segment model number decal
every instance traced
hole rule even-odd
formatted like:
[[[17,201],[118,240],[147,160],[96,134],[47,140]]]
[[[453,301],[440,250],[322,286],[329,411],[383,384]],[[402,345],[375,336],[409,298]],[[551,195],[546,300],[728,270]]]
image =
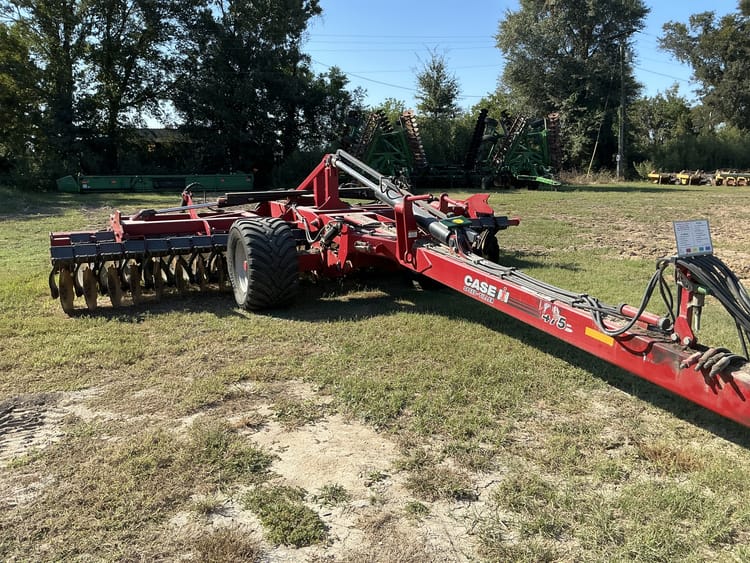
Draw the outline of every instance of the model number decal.
[[[464,292],[488,303],[494,303],[497,299],[507,304],[510,294],[507,288],[500,288],[485,281],[477,279],[470,275],[466,275],[464,279],[464,285],[463,290]]]
[[[543,302],[540,316],[543,321],[548,324],[566,332],[571,333],[573,332],[573,328],[568,322],[565,316],[561,314],[559,307],[548,302]]]

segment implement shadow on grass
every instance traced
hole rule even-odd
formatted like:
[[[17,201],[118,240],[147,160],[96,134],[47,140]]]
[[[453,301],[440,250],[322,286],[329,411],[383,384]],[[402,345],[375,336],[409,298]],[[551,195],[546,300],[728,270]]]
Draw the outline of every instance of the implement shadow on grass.
[[[162,201],[166,198],[173,200],[173,205],[177,206],[181,201],[180,193],[159,192],[141,193],[109,193],[73,194],[54,192],[25,192],[0,188],[0,196],[5,195],[9,201],[0,214],[0,219],[18,221],[36,221],[43,217],[47,218],[61,216],[72,210],[82,210],[97,211],[106,209],[121,210],[126,216],[144,209],[161,208],[172,205],[171,201],[166,204]],[[101,218],[101,229],[106,228],[109,216],[109,212],[103,210]],[[223,195],[218,193],[208,195],[209,201],[213,201],[210,195]]]
[[[247,315],[235,307],[235,301],[230,291],[210,290],[203,292],[194,291],[186,295],[170,293],[157,300],[152,295],[147,295],[143,303],[135,304],[125,303],[120,307],[114,308],[110,306],[108,298],[104,296],[99,298],[100,306],[93,312],[85,308],[79,299],[72,317],[83,317],[100,318],[125,324],[139,324],[150,318],[164,315],[186,313],[208,313],[220,318],[241,317]]]
[[[697,426],[746,449],[750,449],[750,435],[744,427],[676,395],[658,386],[542,332],[514,318],[494,310],[488,314],[488,309],[480,304],[447,288],[427,291],[415,288],[407,276],[375,272],[336,282],[303,283],[297,300],[287,308],[251,313],[237,309],[231,292],[192,293],[188,296],[171,295],[159,301],[114,309],[106,306],[91,312],[84,309],[77,311],[75,315],[99,317],[122,323],[141,323],[153,316],[178,313],[208,313],[220,318],[244,318],[250,322],[266,318],[306,322],[333,322],[344,319],[366,320],[406,311],[434,315],[465,321],[508,336],[554,356],[617,389],[665,411],[690,424]]]
[[[608,385],[670,414],[687,423],[704,429],[713,434],[736,444],[746,449],[750,449],[750,435],[745,427],[677,395],[649,381],[587,353],[563,341],[541,332],[511,317],[498,313],[503,319],[499,326],[492,322],[484,321],[480,315],[469,314],[465,318],[519,340],[541,351],[552,354],[569,364],[602,381]]]
[[[157,316],[179,314],[209,314],[219,318],[271,318],[315,322],[354,318],[361,319],[377,317],[400,311],[415,309],[414,305],[405,301],[418,293],[409,277],[400,273],[388,275],[382,272],[376,272],[369,275],[352,276],[341,280],[325,280],[317,283],[305,282],[300,283],[300,291],[294,302],[285,307],[274,309],[250,312],[240,309],[236,304],[231,290],[212,289],[204,292],[192,291],[185,295],[170,291],[157,301],[153,295],[146,295],[144,302],[137,304],[126,303],[116,308],[111,307],[107,296],[99,296],[99,307],[93,311],[86,309],[79,297],[76,302],[76,308],[72,317],[100,318],[125,324],[138,324]]]

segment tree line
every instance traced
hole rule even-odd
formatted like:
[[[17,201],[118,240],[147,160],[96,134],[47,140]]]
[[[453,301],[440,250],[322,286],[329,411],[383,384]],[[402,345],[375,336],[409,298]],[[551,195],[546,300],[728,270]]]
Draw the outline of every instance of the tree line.
[[[335,67],[324,73],[313,73],[309,58],[302,50],[304,34],[311,18],[322,13],[317,0],[265,0],[246,2],[227,0],[1,0],[0,9],[0,173],[15,180],[49,178],[82,170],[89,173],[137,173],[150,166],[208,173],[256,170],[261,177],[297,150],[332,142],[348,110],[362,98],[361,92],[347,90],[347,78]],[[150,118],[180,127],[172,143],[159,143],[159,159],[151,155],[158,143],[144,143],[137,134]]]
[[[750,168],[750,0],[741,0],[736,12],[718,18],[712,11],[690,15],[687,22],[671,21],[665,24],[658,42],[661,49],[692,68],[692,81],[697,87],[695,101],[679,94],[677,84],[651,97],[642,95],[643,86],[633,78],[637,56],[634,50],[634,37],[644,29],[649,9],[642,0],[520,0],[517,11],[508,11],[498,26],[497,45],[507,61],[497,91],[479,104],[537,116],[559,111],[563,121],[565,167],[578,170],[615,169],[618,151],[623,155],[625,175],[631,176],[654,169],[672,171],[685,169]]]
[[[283,183],[274,170],[307,171],[321,153],[335,146],[351,109],[363,109],[364,91],[350,88],[346,75],[336,66],[316,74],[303,45],[310,21],[323,12],[317,0],[0,0],[0,180],[19,185],[47,187],[54,178],[79,171],[89,173],[202,172],[256,171],[261,184]],[[687,22],[668,22],[659,40],[660,48],[692,67],[698,101],[687,100],[675,86],[650,98],[642,95],[643,86],[634,79],[634,36],[644,29],[649,10],[643,0],[520,0],[517,10],[508,10],[498,24],[497,45],[507,61],[496,90],[471,109],[459,108],[460,87],[443,56],[433,51],[415,76],[419,118],[428,154],[435,161],[460,162],[478,109],[540,116],[556,111],[562,116],[564,164],[568,169],[613,169],[619,152],[629,174],[655,167],[667,170],[749,167],[750,89],[744,88],[750,75],[750,0],[741,0],[735,12],[718,19],[712,12],[691,15]],[[177,133],[151,142],[143,131],[150,119],[169,124]],[[406,107],[400,100],[387,99],[379,106],[394,114]]]

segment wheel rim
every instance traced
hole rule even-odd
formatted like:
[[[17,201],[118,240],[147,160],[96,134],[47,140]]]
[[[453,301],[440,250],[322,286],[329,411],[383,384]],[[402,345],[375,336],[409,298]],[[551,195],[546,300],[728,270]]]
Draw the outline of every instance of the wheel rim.
[[[246,250],[242,244],[235,244],[233,250],[233,261],[234,282],[237,288],[243,295],[247,293],[248,284],[247,275],[248,260]]]

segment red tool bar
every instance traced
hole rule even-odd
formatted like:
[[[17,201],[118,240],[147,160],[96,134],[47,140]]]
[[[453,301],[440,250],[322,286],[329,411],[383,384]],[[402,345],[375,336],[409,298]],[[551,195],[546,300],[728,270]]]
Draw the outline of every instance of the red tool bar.
[[[588,312],[554,300],[501,277],[489,274],[457,255],[427,247],[417,247],[413,266],[415,270],[482,303],[511,316],[627,371],[654,383],[719,414],[746,426],[750,426],[750,373],[746,367],[731,374],[724,374],[711,378],[704,372],[680,366],[697,350],[685,348],[672,342],[665,333],[634,328],[620,336],[613,337],[601,332]]]

